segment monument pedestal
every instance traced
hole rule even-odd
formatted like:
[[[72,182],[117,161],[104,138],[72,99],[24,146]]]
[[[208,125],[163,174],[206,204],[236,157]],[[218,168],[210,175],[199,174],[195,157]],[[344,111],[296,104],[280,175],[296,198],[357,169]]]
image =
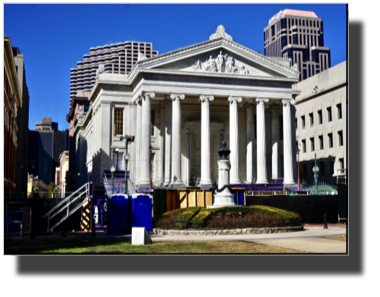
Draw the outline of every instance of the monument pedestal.
[[[218,161],[218,188],[217,193],[214,197],[214,204],[211,206],[207,206],[207,208],[214,208],[227,207],[236,206],[234,202],[234,196],[230,191],[229,185],[229,181],[230,161],[226,159],[222,159]]]

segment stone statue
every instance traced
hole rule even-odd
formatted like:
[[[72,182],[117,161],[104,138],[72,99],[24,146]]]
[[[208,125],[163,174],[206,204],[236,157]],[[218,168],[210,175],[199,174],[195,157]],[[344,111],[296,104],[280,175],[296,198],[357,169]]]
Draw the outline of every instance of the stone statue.
[[[225,72],[225,61],[227,58],[228,54],[224,55],[223,56],[222,51],[220,51],[220,53],[217,57],[216,61],[217,67],[217,71],[220,72]]]
[[[226,63],[226,72],[231,73],[237,73],[239,69],[235,66],[235,62],[233,57],[228,57]]]
[[[217,67],[216,65],[215,58],[214,60],[211,54],[209,58],[209,60],[205,63],[207,63],[205,68],[204,70],[212,72],[216,72],[217,71]]]

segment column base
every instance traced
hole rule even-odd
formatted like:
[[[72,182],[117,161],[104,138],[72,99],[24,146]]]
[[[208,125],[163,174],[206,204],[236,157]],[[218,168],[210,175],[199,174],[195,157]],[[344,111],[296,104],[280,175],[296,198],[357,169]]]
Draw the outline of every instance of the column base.
[[[256,184],[268,184],[268,181],[266,180],[258,180],[257,179]]]
[[[177,184],[172,184],[168,185],[168,188],[182,189],[187,187],[182,183],[175,183]]]
[[[239,180],[232,180],[231,182],[230,180],[230,185],[238,184],[242,184],[243,183]]]
[[[219,193],[215,195],[214,200],[214,204],[211,206],[207,206],[207,208],[214,208],[227,207],[236,206],[234,202],[234,195],[230,193]],[[228,192],[230,191],[227,188]]]
[[[284,180],[283,183],[285,185],[290,185],[291,186],[296,185],[297,187],[297,184],[293,181],[295,180]]]
[[[201,182],[199,186],[201,189],[207,189],[212,188],[212,184],[211,180],[209,181]]]

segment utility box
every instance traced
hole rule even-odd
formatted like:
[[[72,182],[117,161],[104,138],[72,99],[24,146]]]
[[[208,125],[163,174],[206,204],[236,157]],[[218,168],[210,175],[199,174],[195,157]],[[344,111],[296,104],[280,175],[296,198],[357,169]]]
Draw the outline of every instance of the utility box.
[[[111,235],[118,234],[131,234],[132,222],[132,212],[131,199],[129,199],[128,195],[124,194],[114,194],[108,199],[107,214],[107,234]]]
[[[148,232],[152,232],[153,231],[152,224],[152,199],[151,195],[146,194],[142,194],[136,193],[137,194],[132,194],[132,227],[145,227],[145,228]]]

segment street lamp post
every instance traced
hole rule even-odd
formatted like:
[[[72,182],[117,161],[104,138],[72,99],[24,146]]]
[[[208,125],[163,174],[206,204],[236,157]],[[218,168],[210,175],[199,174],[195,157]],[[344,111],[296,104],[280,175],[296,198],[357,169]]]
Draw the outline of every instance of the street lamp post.
[[[299,161],[299,156],[300,150],[298,146],[297,148],[297,157],[298,155],[297,163],[298,167],[297,165],[298,169],[297,167],[298,175],[298,190],[300,190],[300,176]]]
[[[318,193],[318,185],[317,187],[318,179],[318,175],[319,167],[317,166],[316,159],[316,153],[315,156],[315,165],[312,170],[314,172],[315,184],[317,195]]]
[[[152,145],[149,146],[150,156],[150,180],[149,191],[153,190],[152,189],[152,149],[153,149]]]
[[[134,140],[134,136],[130,136],[126,135],[120,137],[120,140],[125,140],[125,176],[125,194],[128,195],[128,181],[127,176],[128,162],[130,157],[128,151],[128,143],[132,143]]]

